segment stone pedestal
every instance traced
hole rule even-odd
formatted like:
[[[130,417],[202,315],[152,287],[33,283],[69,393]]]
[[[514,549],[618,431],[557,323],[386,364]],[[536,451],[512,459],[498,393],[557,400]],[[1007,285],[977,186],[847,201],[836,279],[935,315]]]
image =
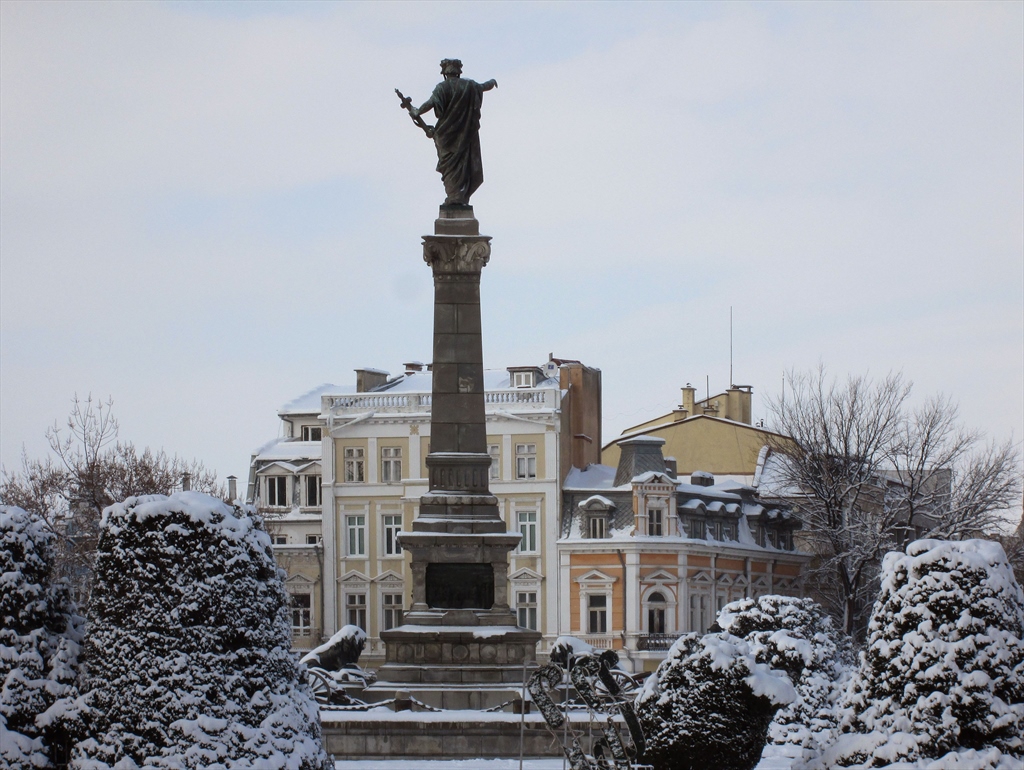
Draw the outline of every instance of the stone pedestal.
[[[508,531],[488,487],[491,457],[487,454],[479,291],[481,271],[490,258],[490,237],[481,235],[471,207],[441,207],[434,234],[423,237],[424,260],[432,267],[435,291],[431,429],[431,452],[426,459],[430,491],[420,499],[420,510],[411,532],[400,532],[400,543],[412,556],[413,601],[401,627],[380,633],[386,647],[386,661],[379,671],[379,688],[398,685],[456,689],[497,688],[522,682],[524,666],[534,662],[539,633],[518,627],[507,597],[508,553],[518,545],[521,534]]]

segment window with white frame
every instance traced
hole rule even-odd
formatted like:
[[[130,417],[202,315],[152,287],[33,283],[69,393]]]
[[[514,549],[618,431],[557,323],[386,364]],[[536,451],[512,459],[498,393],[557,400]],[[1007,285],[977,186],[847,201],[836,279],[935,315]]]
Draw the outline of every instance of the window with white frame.
[[[490,479],[500,479],[500,445],[492,444],[488,446],[488,453],[491,457],[490,474]]]
[[[360,447],[344,447],[344,470],[346,483],[362,483],[365,479],[365,467],[364,450]]]
[[[650,594],[647,599],[647,630],[649,634],[666,634],[666,617],[667,603],[664,596],[661,592],[656,591]]]
[[[402,514],[384,514],[382,518],[383,544],[384,545],[383,552],[385,556],[397,556],[402,554],[402,550],[398,540],[398,533],[401,531],[403,524]]]
[[[517,511],[517,518],[519,530],[522,536],[518,549],[519,553],[534,553],[538,551],[537,515],[537,511],[523,511]]]
[[[399,447],[381,447],[381,481],[387,483],[398,482],[402,480],[402,449]]]
[[[537,459],[536,444],[516,444],[516,479],[534,479],[537,475]]]
[[[690,631],[703,634],[707,632],[709,625],[710,596],[704,592],[692,592],[689,597],[690,609]]]
[[[366,519],[365,515],[348,515],[346,518],[346,540],[347,546],[346,555],[351,556],[366,556]]]
[[[273,534],[271,537],[273,545],[287,545],[288,541],[287,535],[281,534]]]
[[[706,538],[705,520],[697,517],[688,517],[686,522],[688,537],[702,540]]]
[[[602,634],[607,633],[608,628],[607,619],[607,596],[604,594],[590,594],[587,598],[587,608],[588,612],[587,631],[592,634]]]
[[[307,545],[317,545],[321,543],[322,539],[320,535],[312,534],[306,534],[305,540]]]
[[[293,636],[309,636],[312,631],[312,607],[311,594],[307,593],[293,593],[290,597],[291,621],[291,628]]]
[[[319,507],[321,504],[321,497],[322,477],[319,475],[306,475],[304,478],[305,482],[304,487],[304,505],[307,507]]]
[[[529,388],[534,386],[535,382],[535,373],[531,371],[517,371],[513,373],[513,387],[518,388]]]
[[[648,509],[648,521],[647,534],[654,536],[661,536],[665,535],[664,526],[665,509],[658,507]]]
[[[366,593],[351,593],[346,595],[346,617],[348,625],[353,625],[365,631],[366,629]]]
[[[303,441],[322,441],[322,428],[319,426],[302,426],[301,431]]]
[[[382,626],[383,630],[388,630],[402,625],[404,612],[403,605],[403,593],[384,593],[382,596]]]
[[[267,476],[266,483],[267,494],[266,498],[268,506],[283,507],[287,505],[287,476]]]
[[[606,537],[606,517],[603,515],[593,515],[588,518],[587,525],[588,537],[594,539],[602,539]]]
[[[517,599],[516,603],[517,613],[517,621],[519,626],[533,630],[537,630],[538,605],[537,598],[537,592],[533,591],[517,591]]]

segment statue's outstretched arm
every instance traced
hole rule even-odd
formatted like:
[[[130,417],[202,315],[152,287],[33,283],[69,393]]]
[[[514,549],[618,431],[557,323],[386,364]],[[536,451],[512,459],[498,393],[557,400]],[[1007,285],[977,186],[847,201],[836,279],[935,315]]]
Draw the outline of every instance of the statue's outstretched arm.
[[[426,112],[433,110],[434,106],[433,102],[431,97],[420,107],[414,112],[418,116]]]
[[[491,79],[482,84],[481,85],[483,91],[488,91],[492,89],[497,87],[497,83],[495,79]]]

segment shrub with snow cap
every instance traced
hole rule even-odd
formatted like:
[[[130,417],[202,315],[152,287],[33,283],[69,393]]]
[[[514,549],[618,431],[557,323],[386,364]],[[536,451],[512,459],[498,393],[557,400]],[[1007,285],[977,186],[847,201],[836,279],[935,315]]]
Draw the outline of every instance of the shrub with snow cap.
[[[743,599],[726,605],[718,616],[718,622],[724,631],[745,639],[757,661],[787,672],[796,689],[796,699],[776,714],[769,729],[769,742],[813,750],[829,739],[837,721],[837,705],[852,671],[854,660],[850,638],[834,628],[830,618],[817,603],[810,599],[767,594],[757,599]]]
[[[131,498],[104,511],[99,542],[91,624],[85,646],[88,661],[86,697],[95,714],[90,738],[77,744],[73,767],[94,770],[140,766],[167,768],[293,768],[297,770],[325,770],[332,765],[322,746],[318,710],[307,686],[298,679],[298,665],[291,651],[287,596],[261,519],[199,492],[182,492],[169,497],[158,495]]]
[[[0,688],[0,765],[14,769],[51,767],[63,759],[68,746],[67,730],[74,722],[73,698],[77,693],[74,688],[83,619],[75,615],[65,584],[51,581],[54,546],[54,537],[39,516],[16,507],[0,506]]]
[[[885,555],[880,595],[873,610],[866,650],[847,697],[841,735],[822,757],[820,767],[880,767],[899,762],[898,767],[1018,766],[1024,753],[1024,597],[999,544],[981,540],[957,542],[922,540],[911,543],[905,552]]]
[[[795,692],[786,675],[756,661],[747,642],[729,634],[717,633],[705,635],[687,634],[676,641],[655,673],[648,678],[636,702],[636,709],[646,740],[647,749],[641,760],[654,765],[657,770],[751,770],[757,765],[767,738],[767,730],[776,711],[796,698]]]

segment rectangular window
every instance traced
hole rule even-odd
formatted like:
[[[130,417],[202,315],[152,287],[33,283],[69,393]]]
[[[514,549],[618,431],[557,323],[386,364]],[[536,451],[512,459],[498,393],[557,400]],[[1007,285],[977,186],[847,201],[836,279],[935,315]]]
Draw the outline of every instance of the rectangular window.
[[[347,624],[356,626],[365,631],[366,629],[366,594],[348,594],[346,599],[347,619]]]
[[[536,479],[537,473],[536,444],[516,444],[516,479]]]
[[[704,594],[690,594],[690,632],[706,633],[708,626],[707,618],[709,597]]]
[[[381,447],[381,481],[387,483],[392,483],[401,481],[402,477],[402,451],[400,447]]]
[[[592,634],[607,633],[607,597],[604,595],[590,595],[588,598],[588,632]]]
[[[659,508],[654,508],[648,510],[648,535],[659,536],[664,535],[663,518],[664,520],[664,510]]]
[[[288,539],[286,535],[274,534],[276,535],[272,535],[272,545],[287,545]]]
[[[266,478],[267,484],[267,505],[270,506],[282,507],[287,505],[287,477],[283,476],[271,476]]]
[[[383,629],[388,630],[402,625],[403,617],[403,595],[400,593],[387,593],[382,595],[383,603]]]
[[[650,607],[648,610],[648,633],[655,634],[665,634],[665,609],[662,607]]]
[[[321,538],[319,535],[311,534],[306,534],[306,545],[316,545],[321,543]]]
[[[517,610],[518,626],[533,630],[537,630],[537,592],[517,592]]]
[[[606,521],[604,516],[591,516],[588,522],[589,538],[602,539],[606,537]]]
[[[319,507],[321,504],[321,495],[322,477],[319,475],[308,475],[304,477],[305,479],[305,494],[304,505],[307,507]]]
[[[527,371],[528,372],[513,372],[513,387],[518,388],[527,388],[535,386],[534,379],[535,373]]]
[[[517,511],[518,526],[522,537],[519,545],[518,552],[523,553],[534,553],[538,551],[537,534],[537,511]]]
[[[360,483],[364,481],[364,450],[359,447],[344,447],[344,455],[345,483]]]
[[[490,475],[490,479],[500,479],[500,445],[493,444],[488,446],[488,453],[491,458]]]
[[[706,538],[705,521],[702,519],[694,517],[687,518],[688,537],[702,540]]]
[[[302,426],[301,432],[303,441],[322,441],[322,428],[319,426]]]
[[[400,515],[384,515],[382,518],[382,526],[384,542],[384,555],[391,556],[401,555],[402,551],[401,547],[398,541],[398,534],[402,527],[402,516]]]
[[[777,536],[778,549],[786,550],[794,550],[792,532],[787,530],[779,530]]]
[[[366,556],[366,520],[364,515],[350,515],[346,517],[347,541],[347,556]]]
[[[292,594],[290,598],[292,634],[296,636],[310,636],[312,628],[312,618],[311,595],[307,593],[302,594]]]

